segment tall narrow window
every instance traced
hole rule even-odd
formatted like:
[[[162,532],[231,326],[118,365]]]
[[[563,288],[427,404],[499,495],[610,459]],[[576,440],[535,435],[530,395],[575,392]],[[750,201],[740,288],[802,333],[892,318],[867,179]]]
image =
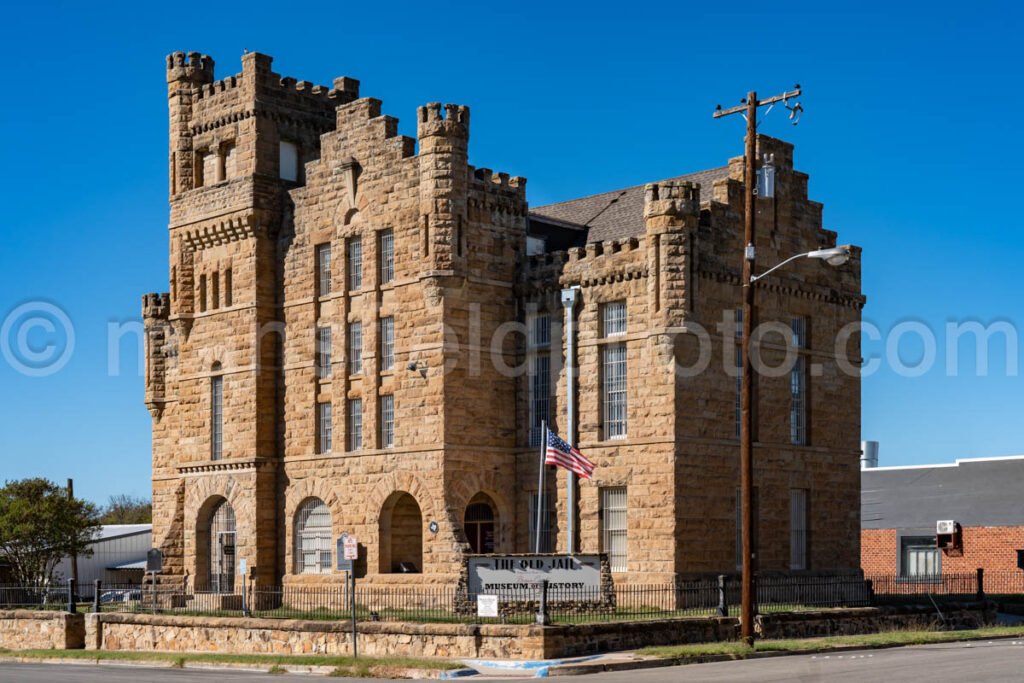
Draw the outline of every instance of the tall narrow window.
[[[395,425],[394,420],[394,395],[382,395],[380,398],[380,439],[382,448],[390,448],[394,446],[394,429]]]
[[[199,306],[200,312],[206,312],[207,308],[207,278],[205,274],[201,274],[199,282]]]
[[[197,151],[194,156],[194,166],[193,181],[194,188],[200,188],[204,186],[204,170],[206,153],[201,151]]]
[[[220,280],[218,271],[212,274],[212,309],[218,309],[220,306]]]
[[[531,494],[529,500],[529,543],[528,552],[548,553],[553,551],[552,534],[552,518],[553,510],[552,501],[553,493],[545,492],[540,523],[540,545],[538,550],[537,541],[537,518],[538,496],[535,492]]]
[[[348,326],[348,371],[350,375],[358,375],[362,373],[362,349],[363,345],[362,334],[362,327],[361,322],[351,322]]]
[[[349,238],[347,245],[348,285],[348,290],[353,291],[357,291],[362,289],[362,240],[358,237]]]
[[[295,574],[329,574],[332,570],[332,536],[331,513],[326,504],[320,498],[310,498],[301,505],[295,516],[294,544]]]
[[[325,243],[316,246],[315,251],[317,296],[322,297],[331,294],[331,247],[330,243]]]
[[[234,144],[227,144],[222,149],[223,168],[222,169],[222,179],[228,179],[233,178],[239,175],[236,168],[236,161],[237,157]]]
[[[224,303],[227,308],[233,305],[233,285],[232,268],[226,268],[224,274],[224,281],[223,285],[224,293]]]
[[[602,374],[601,379],[603,411],[603,434],[606,439],[624,438],[627,434],[627,364],[625,344],[612,344],[602,347]]]
[[[356,451],[361,449],[363,444],[362,433],[362,399],[350,399],[348,402],[347,417],[348,451]]]
[[[807,348],[806,329],[806,320],[802,318],[792,319],[792,340],[798,354],[790,374],[791,403],[790,408],[790,435],[791,443],[795,445],[807,445],[807,378],[805,358],[802,352]]]
[[[298,182],[299,178],[299,150],[297,145],[293,142],[282,140],[279,145],[279,177],[284,180]]]
[[[808,491],[804,489],[790,489],[790,570],[808,570]]]
[[[608,555],[611,572],[625,572],[627,568],[627,492],[626,487],[608,487],[601,489],[601,519],[602,531],[601,535],[602,551]]]
[[[393,369],[395,359],[394,354],[394,318],[389,316],[380,319],[380,365],[381,371],[388,371]]]
[[[539,446],[542,438],[542,424],[550,420],[550,396],[551,392],[550,379],[550,317],[545,314],[539,314],[530,318],[528,326],[528,378],[529,404],[529,446]]]
[[[328,402],[317,403],[317,454],[326,454],[332,452],[333,446],[332,404]]]
[[[391,282],[394,278],[394,248],[393,231],[389,229],[379,232],[379,251],[380,273],[380,284],[386,284]]]
[[[211,460],[220,460],[223,456],[223,375],[216,374],[211,377],[210,391],[211,401],[211,429],[210,433],[211,443]],[[213,373],[219,373],[221,369],[220,363],[215,363],[212,369]]]
[[[324,327],[318,327],[316,331],[317,343],[316,365],[317,377],[323,379],[330,377],[332,373],[331,359],[332,331],[328,325]]]

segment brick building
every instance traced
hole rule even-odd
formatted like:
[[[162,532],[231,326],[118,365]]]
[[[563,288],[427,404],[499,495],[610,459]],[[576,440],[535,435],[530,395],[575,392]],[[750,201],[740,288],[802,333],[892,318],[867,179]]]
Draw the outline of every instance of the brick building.
[[[955,464],[873,468],[862,471],[862,509],[861,562],[865,574],[894,574],[907,578],[944,574],[970,573],[979,567],[992,572],[1018,572],[1018,553],[1024,552],[1024,504],[1019,483],[1024,475],[1024,456],[957,460]],[[940,549],[936,526],[939,521],[954,522],[960,529],[953,539],[941,539],[946,547]]]
[[[598,466],[594,480],[578,484],[578,551],[608,553],[620,581],[660,581],[684,574],[735,570],[738,463],[735,323],[742,252],[742,158],[716,169],[530,211],[523,178],[468,165],[469,109],[430,103],[417,111],[417,140],[402,136],[377,99],[360,97],[358,81],[339,77],[330,88],[275,75],[268,55],[248,53],[240,74],[215,81],[213,60],[195,53],[175,53],[166,60],[170,118],[170,292],[144,296],[147,360],[145,401],[153,420],[154,533],[169,575],[230,591],[235,566],[245,558],[260,582],[333,582],[334,539],[346,531],[359,538],[367,581],[442,582],[456,576],[465,552],[566,551],[566,474],[551,471],[540,538],[534,538],[540,422],[564,432],[566,381],[560,289],[577,285],[578,444]],[[837,353],[834,339],[843,327],[861,318],[859,249],[849,264],[838,269],[807,260],[758,286],[762,320],[778,323],[760,346],[765,361],[776,366],[789,353],[800,359],[789,372],[758,379],[760,410],[755,454],[762,570],[856,570],[860,385],[841,365],[860,362],[857,335]],[[760,263],[836,243],[836,234],[821,228],[822,205],[807,199],[808,176],[792,169],[792,145],[761,136],[760,152],[775,154],[777,197],[758,201]]]

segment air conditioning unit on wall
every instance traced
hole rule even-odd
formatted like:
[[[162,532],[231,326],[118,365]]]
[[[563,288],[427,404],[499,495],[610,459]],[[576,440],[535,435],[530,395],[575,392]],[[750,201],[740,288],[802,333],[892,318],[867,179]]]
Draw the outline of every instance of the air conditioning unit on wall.
[[[963,550],[962,529],[960,524],[953,520],[939,520],[936,524],[936,547],[948,556],[959,557],[963,555]]]
[[[947,535],[956,533],[956,529],[957,523],[952,520],[941,520],[936,522],[936,531],[937,535]]]

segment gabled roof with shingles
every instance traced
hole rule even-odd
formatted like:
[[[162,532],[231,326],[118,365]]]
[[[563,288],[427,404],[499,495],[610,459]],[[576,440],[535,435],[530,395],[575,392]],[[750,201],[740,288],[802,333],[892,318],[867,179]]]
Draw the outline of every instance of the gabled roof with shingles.
[[[531,214],[543,219],[550,219],[588,228],[587,242],[600,242],[638,236],[644,233],[643,213],[645,193],[645,184],[531,209]],[[690,181],[700,185],[702,202],[710,198],[713,182],[728,177],[728,167],[722,167],[675,177],[661,182],[676,181]]]

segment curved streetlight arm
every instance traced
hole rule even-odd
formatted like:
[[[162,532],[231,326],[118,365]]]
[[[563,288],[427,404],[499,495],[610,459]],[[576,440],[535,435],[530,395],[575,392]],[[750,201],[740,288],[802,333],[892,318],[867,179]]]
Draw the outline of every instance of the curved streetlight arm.
[[[753,283],[765,277],[771,273],[798,259],[807,257],[813,252],[807,252],[792,256],[759,275],[751,275],[751,282]]]

